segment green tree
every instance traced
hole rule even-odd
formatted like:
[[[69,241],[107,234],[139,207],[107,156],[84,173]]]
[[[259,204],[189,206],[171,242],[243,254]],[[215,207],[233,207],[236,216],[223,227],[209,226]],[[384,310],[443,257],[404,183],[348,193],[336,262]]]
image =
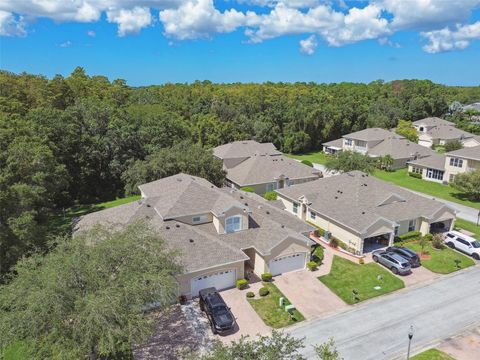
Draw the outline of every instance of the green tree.
[[[285,135],[285,138],[283,147],[283,151],[287,153],[297,153],[304,152],[310,148],[310,136],[303,131],[296,132]]]
[[[445,145],[445,151],[448,152],[458,150],[463,148],[463,143],[458,140],[452,140],[454,141],[447,142]]]
[[[357,152],[349,151],[343,151],[336,154],[328,159],[325,165],[328,170],[332,171],[343,172],[347,172],[357,170],[367,173],[373,173],[375,169],[375,160],[366,155]]]
[[[144,222],[138,222],[120,230],[99,226],[77,234],[74,238],[57,238],[58,246],[46,256],[36,255],[21,260],[15,267],[16,275],[10,283],[0,288],[0,350],[20,341],[28,344],[29,357],[35,359],[58,358],[84,358],[87,354],[92,358],[130,352],[131,344],[141,344],[151,335],[153,323],[145,315],[145,306],[154,303],[160,307],[165,307],[177,299],[177,283],[173,275],[180,273],[182,269],[177,264],[177,254],[167,250],[164,242],[156,232]]]
[[[319,359],[320,360],[342,360],[342,359],[336,347],[335,342],[333,338],[330,338],[328,341],[322,344],[315,346],[315,351]]]
[[[378,164],[380,168],[385,170],[390,171],[392,166],[394,162],[394,160],[391,155],[388,154],[379,158],[378,159]]]
[[[396,132],[397,134],[402,136],[413,142],[417,143],[418,141],[418,137],[417,132],[413,125],[411,121],[401,120],[400,120],[397,125]]]
[[[197,144],[193,144],[186,142],[182,142],[170,148],[161,149],[153,154],[149,155],[144,161],[138,160],[124,173],[125,189],[128,194],[133,194],[138,192],[137,186],[142,184],[162,178],[174,175],[181,172],[196,176],[203,177],[218,186],[222,186],[224,182],[226,173],[223,169],[223,164],[221,160],[213,156],[211,151],[204,148]]]
[[[476,171],[458,174],[456,175],[452,184],[451,185],[465,195],[475,201],[480,200],[480,171],[478,168]]]

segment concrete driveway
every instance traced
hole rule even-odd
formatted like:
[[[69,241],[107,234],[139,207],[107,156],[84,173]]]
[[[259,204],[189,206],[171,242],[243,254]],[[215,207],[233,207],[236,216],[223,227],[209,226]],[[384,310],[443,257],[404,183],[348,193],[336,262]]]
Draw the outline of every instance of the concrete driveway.
[[[253,291],[258,295],[258,291],[262,286],[261,282],[255,282],[257,283],[250,284],[248,289],[243,290],[239,290],[235,288],[222,291],[221,295],[231,310],[236,319],[237,327],[232,333],[225,335],[215,335],[219,340],[226,343],[237,340],[243,335],[254,336],[258,334],[262,335],[267,334],[271,331],[271,328],[266,325],[247,301],[246,294],[249,291]]]
[[[479,357],[480,344],[480,328],[476,328],[468,331],[458,336],[452,337],[445,340],[441,345],[436,347],[437,349],[446,353],[450,355],[457,360],[468,360],[475,359]]]
[[[431,281],[432,281],[440,277],[440,275],[432,272],[424,267],[422,266],[417,268],[413,268],[411,274],[403,276],[399,275],[395,275],[402,280],[407,288]]]

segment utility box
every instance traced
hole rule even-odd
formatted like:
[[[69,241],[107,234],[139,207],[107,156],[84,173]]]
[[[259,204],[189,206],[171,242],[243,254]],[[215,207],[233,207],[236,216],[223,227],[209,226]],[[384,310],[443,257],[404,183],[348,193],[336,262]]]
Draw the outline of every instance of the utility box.
[[[285,305],[285,299],[284,297],[280,297],[279,300],[279,306],[282,307]]]
[[[291,316],[293,313],[296,309],[294,305],[288,305],[286,306],[285,307],[285,311],[287,311]]]

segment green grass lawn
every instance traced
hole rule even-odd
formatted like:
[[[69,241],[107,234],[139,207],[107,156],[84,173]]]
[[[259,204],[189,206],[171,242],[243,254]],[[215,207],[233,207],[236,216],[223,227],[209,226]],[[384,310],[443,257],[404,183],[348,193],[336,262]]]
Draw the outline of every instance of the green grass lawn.
[[[0,358],[6,360],[26,360],[30,358],[27,351],[27,344],[21,341],[17,341],[11,345],[6,348],[3,352],[2,354],[0,351]]]
[[[334,256],[331,272],[327,275],[318,278],[323,283],[348,304],[353,304],[359,301],[362,301],[400,289],[404,287],[403,281],[390,273],[390,272],[379,265],[372,263],[362,265],[356,264],[349,260],[336,256]],[[358,301],[353,299],[352,290],[358,291]],[[378,285],[382,288],[379,290],[375,290],[374,287]],[[378,280],[380,274],[384,279]]]
[[[436,349],[430,349],[428,350],[423,352],[412,357],[411,360],[455,360],[455,359],[447,354]]]
[[[480,226],[478,226],[474,223],[461,219],[457,218],[455,224],[455,228],[460,228],[466,230],[475,234],[474,237],[479,240],[480,240]]]
[[[316,152],[311,152],[303,154],[286,154],[286,156],[299,160],[307,160],[312,162],[313,163],[324,164],[327,160],[327,155],[322,151],[318,151]]]
[[[374,171],[374,176],[380,179],[409,189],[427,194],[433,197],[441,198],[447,200],[478,209],[480,209],[480,202],[472,201],[467,199],[458,191],[451,186],[415,178],[408,175],[407,168],[389,172],[378,170]]]
[[[293,318],[282,308],[279,305],[279,301],[280,297],[284,297],[287,305],[291,304],[288,300],[273,283],[268,283],[266,282],[262,284],[269,289],[270,293],[264,297],[260,297],[257,292],[254,298],[248,300],[257,313],[267,325],[273,328],[281,328],[301,321],[305,319],[303,315],[297,310],[294,311]]]
[[[447,247],[441,250],[434,249],[429,243],[425,248],[425,250],[432,258],[428,260],[422,259],[422,266],[423,266],[433,272],[441,274],[447,274],[458,270],[454,261],[456,259],[460,260],[459,267],[462,269],[471,266],[475,264],[474,260]],[[404,245],[418,253],[420,253],[422,249],[418,242],[406,242]]]

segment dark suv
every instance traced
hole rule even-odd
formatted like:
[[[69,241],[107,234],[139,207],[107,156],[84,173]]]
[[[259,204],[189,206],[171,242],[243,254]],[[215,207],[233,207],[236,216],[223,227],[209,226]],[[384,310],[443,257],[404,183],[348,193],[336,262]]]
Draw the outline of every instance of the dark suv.
[[[415,268],[421,266],[421,264],[419,256],[412,250],[406,247],[401,246],[397,247],[393,246],[394,247],[389,247],[385,250],[388,252],[393,252],[408,260],[412,268]]]
[[[212,332],[215,334],[219,333],[220,334],[228,332],[234,328],[236,322],[234,317],[230,310],[216,289],[213,287],[200,290],[199,294],[200,300],[199,302],[201,310],[205,312],[211,325]]]

